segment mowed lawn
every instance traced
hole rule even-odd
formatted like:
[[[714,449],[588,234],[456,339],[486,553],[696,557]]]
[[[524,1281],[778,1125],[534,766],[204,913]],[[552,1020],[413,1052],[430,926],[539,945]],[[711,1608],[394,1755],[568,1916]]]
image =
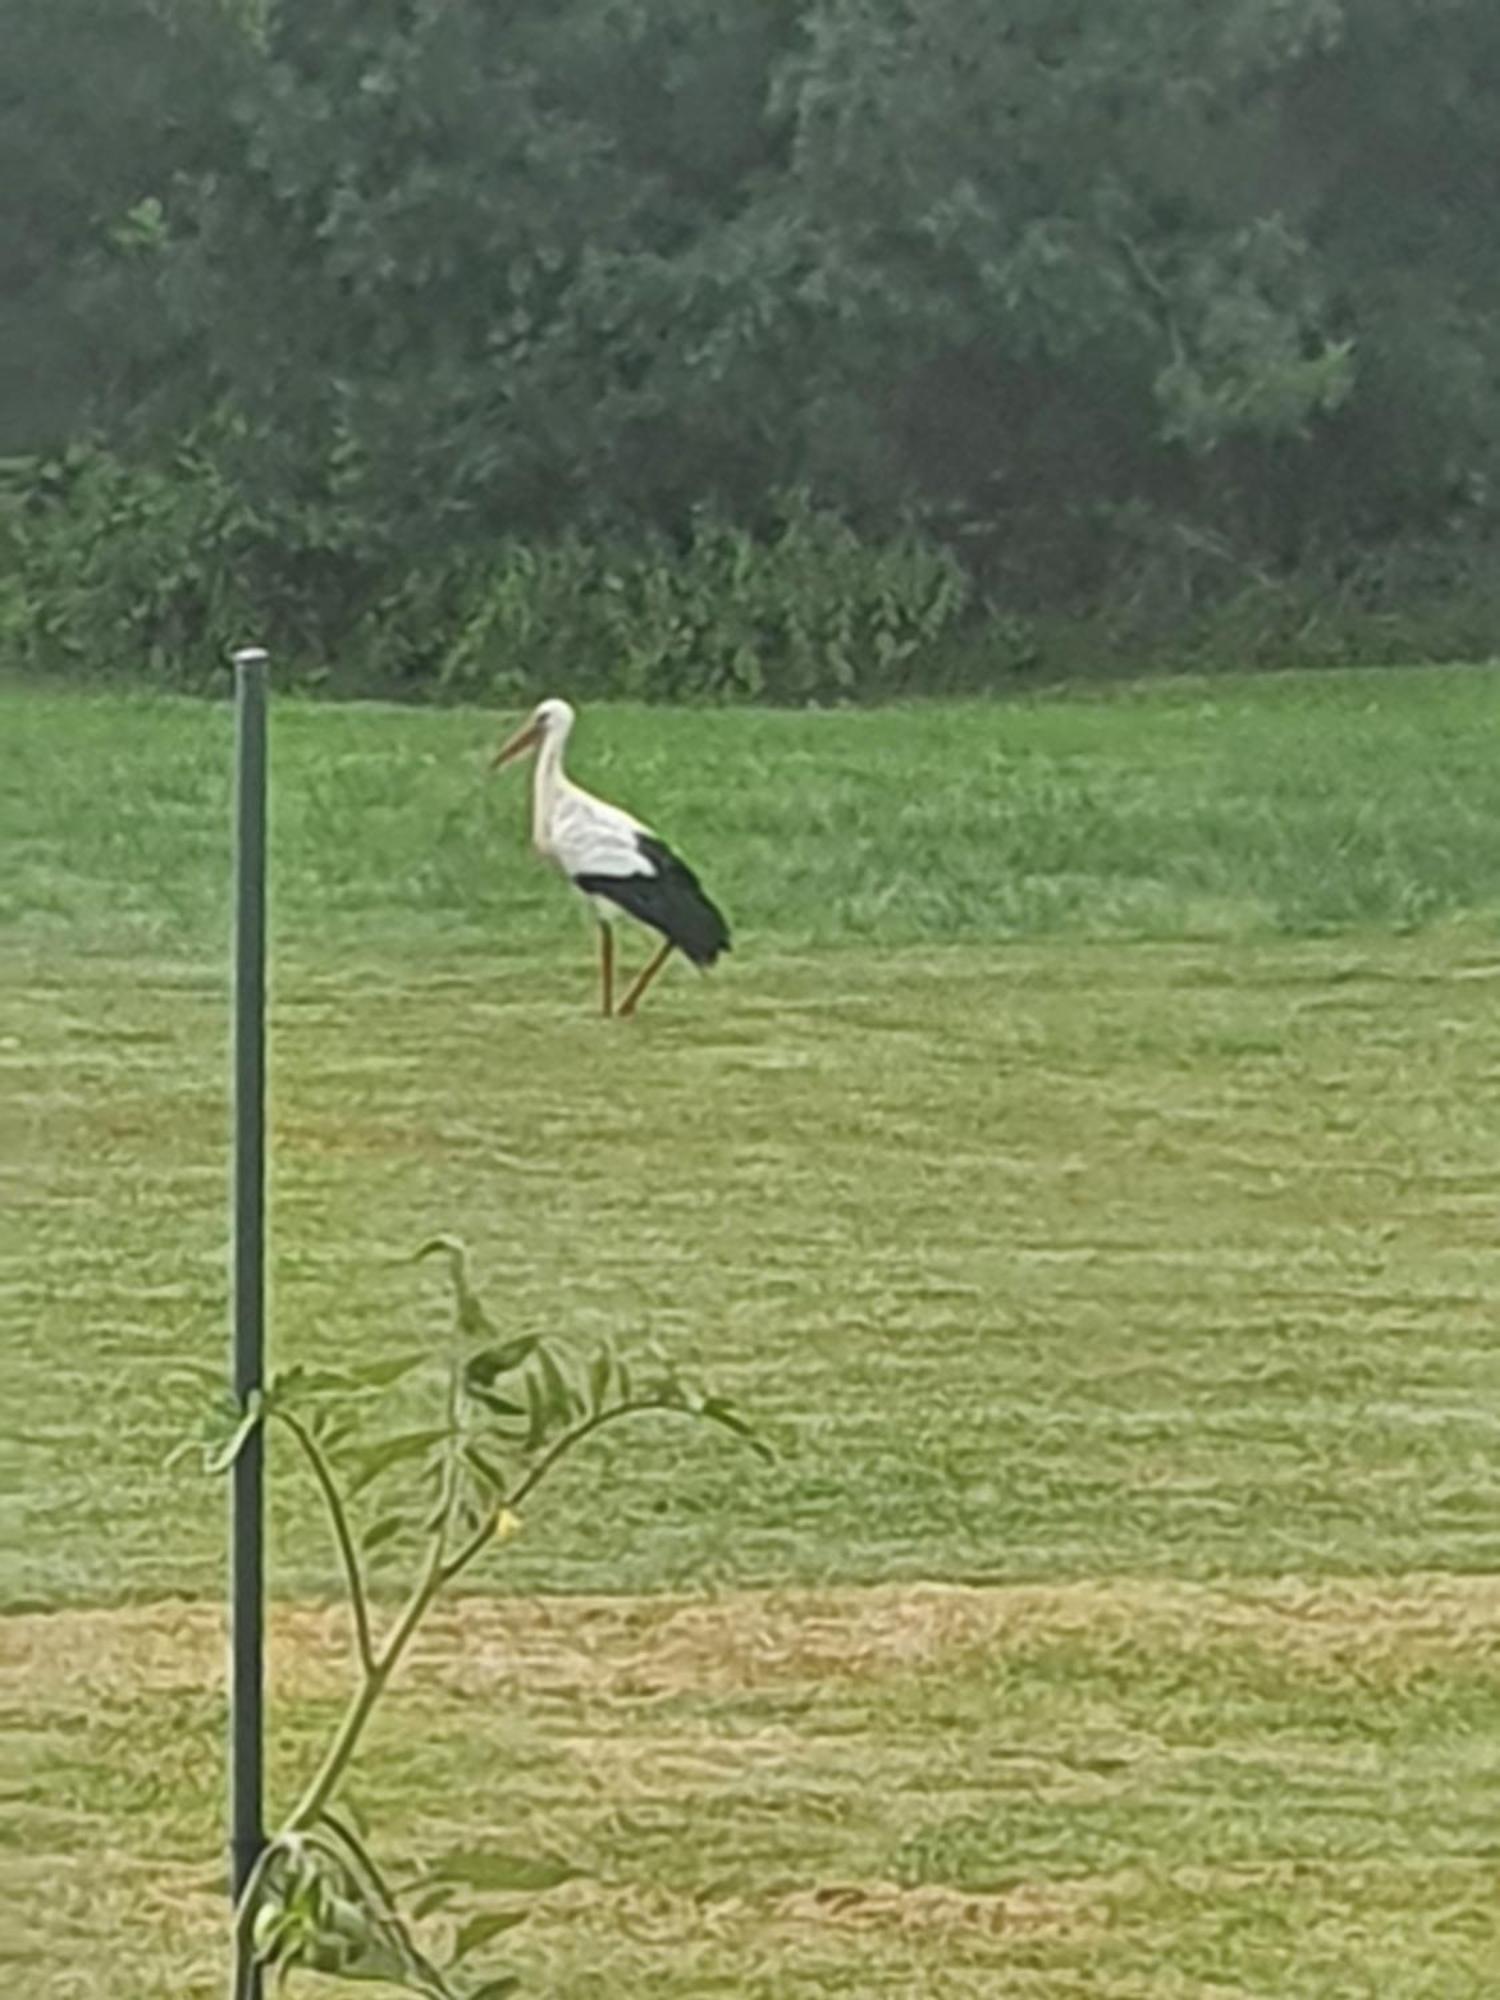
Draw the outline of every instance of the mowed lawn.
[[[1175,683],[1106,696],[862,713],[587,712],[575,769],[682,845],[736,922],[736,952],[707,980],[670,970],[634,1024],[594,1019],[590,927],[525,852],[524,783],[483,773],[506,717],[284,703],[275,714],[274,1337],[279,1357],[378,1356],[443,1323],[441,1284],[406,1254],[435,1229],[467,1238],[491,1312],[509,1328],[656,1342],[739,1397],[779,1449],[774,1468],[672,1427],[580,1460],[412,1667],[359,1786],[407,1849],[490,1837],[563,1849],[588,1871],[518,1931],[509,1957],[551,1995],[1482,1995],[1500,1971],[1500,973],[1500,674],[1482,670]],[[16,1467],[3,1573],[6,1705],[27,1756],[16,1860],[20,1979],[55,1998],[215,1993],[222,1494],[164,1458],[195,1412],[183,1365],[224,1349],[228,713],[207,704],[0,692],[5,1375]],[[277,1766],[288,1787],[333,1713],[341,1660],[332,1563],[311,1498],[288,1466],[277,1484]]]

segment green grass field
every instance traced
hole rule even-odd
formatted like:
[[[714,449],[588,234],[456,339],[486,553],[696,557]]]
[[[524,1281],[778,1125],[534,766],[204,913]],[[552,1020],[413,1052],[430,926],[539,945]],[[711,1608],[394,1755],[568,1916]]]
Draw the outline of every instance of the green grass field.
[[[536,1513],[403,1684],[362,1789],[408,1847],[481,1831],[564,1847],[590,1874],[527,1922],[511,1954],[538,1993],[704,1995],[1491,1995],[1500,1976],[1494,1801],[1500,1730],[1500,754],[1500,675],[1482,670],[1178,683],[1096,697],[865,713],[586,713],[575,768],[682,844],[736,922],[736,952],[708,981],[670,971],[634,1024],[594,1020],[590,928],[524,850],[524,784],[482,776],[503,717],[285,704],[275,715],[274,1303],[280,1357],[375,1356],[443,1323],[441,1286],[402,1257],[435,1228],[467,1237],[492,1309],[510,1328],[656,1340],[736,1394],[780,1448],[774,1469],[667,1428],[644,1461],[600,1449]],[[6,1077],[4,1351],[15,1465],[1,1584],[6,1711],[26,1754],[14,1862],[25,1990],[57,2000],[216,1993],[221,1494],[162,1461],[194,1414],[179,1368],[224,1347],[227,712],[193,704],[0,690],[0,1057]],[[333,1567],[311,1498],[288,1468],[277,1489],[278,1767],[288,1785],[332,1712],[340,1664]]]

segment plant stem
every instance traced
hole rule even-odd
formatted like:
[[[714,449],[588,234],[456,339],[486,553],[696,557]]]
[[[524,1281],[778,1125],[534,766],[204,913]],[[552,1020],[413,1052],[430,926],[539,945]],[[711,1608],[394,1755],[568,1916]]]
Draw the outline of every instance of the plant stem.
[[[324,1454],[312,1435],[294,1414],[273,1406],[271,1414],[291,1432],[307,1460],[322,1493],[345,1571],[360,1663],[363,1673],[367,1676],[374,1670],[375,1660],[366,1592],[347,1513]]]
[[[254,1945],[253,1926],[262,1884],[272,1862],[282,1848],[284,1836],[278,1835],[266,1843],[248,1876],[233,1914],[232,1943],[231,1992],[234,2000],[239,2000],[252,1969]]]
[[[289,1831],[299,1831],[314,1823],[335,1791],[374,1708],[421,1619],[442,1586],[441,1541],[435,1533],[422,1576],[385,1645],[367,1669],[361,1685],[349,1705],[320,1768],[286,1824]]]
[[[440,1502],[440,1519],[437,1548],[439,1567],[452,1523],[453,1508],[457,1492],[459,1459],[464,1437],[464,1425],[461,1326],[456,1326],[457,1347],[449,1366],[447,1403],[450,1440],[444,1471]]]
[[[500,1514],[525,1499],[564,1455],[596,1431],[613,1422],[651,1410],[671,1411],[679,1406],[640,1397],[590,1416],[559,1439],[449,1560],[443,1557],[451,1505],[451,1489],[442,1520],[434,1528],[423,1573],[384,1646],[371,1654],[361,1684],[350,1703],[322,1763],[278,1838],[304,1831],[318,1820],[337,1788],[376,1705],[424,1615],[440,1591],[471,1565],[493,1538]]]
[[[323,1826],[330,1830],[356,1860],[367,1876],[379,1899],[386,1915],[399,1921],[399,1911],[394,1897],[383,1875],[364,1842],[349,1823],[325,1806],[321,1815]]]
[[[439,1518],[432,1531],[422,1575],[383,1648],[376,1652],[370,1636],[367,1610],[361,1593],[355,1620],[361,1636],[362,1682],[350,1703],[320,1767],[287,1823],[290,1830],[302,1830],[316,1821],[339,1784],[373,1710],[426,1610],[447,1580],[451,1566],[442,1560],[450,1525],[456,1484],[452,1451],[445,1466]],[[341,1546],[353,1552],[342,1507],[329,1476],[324,1489],[337,1523],[342,1523]],[[449,1413],[456,1443],[459,1412],[458,1364],[456,1359],[449,1373]]]

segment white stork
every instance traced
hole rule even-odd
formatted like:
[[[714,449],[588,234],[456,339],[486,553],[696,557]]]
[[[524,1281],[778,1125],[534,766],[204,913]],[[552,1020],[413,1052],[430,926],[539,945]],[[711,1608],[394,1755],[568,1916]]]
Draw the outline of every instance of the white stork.
[[[664,941],[630,988],[618,1010],[621,1017],[632,1016],[646,990],[675,947],[702,969],[731,947],[728,925],[691,870],[651,831],[625,811],[594,796],[571,782],[562,769],[562,755],[576,715],[566,700],[551,698],[541,701],[526,722],[495,752],[492,771],[534,748],[537,752],[532,799],[532,841],[540,857],[555,864],[589,900],[599,923],[602,1012],[607,1017],[613,1013],[614,923],[621,910],[658,932]]]

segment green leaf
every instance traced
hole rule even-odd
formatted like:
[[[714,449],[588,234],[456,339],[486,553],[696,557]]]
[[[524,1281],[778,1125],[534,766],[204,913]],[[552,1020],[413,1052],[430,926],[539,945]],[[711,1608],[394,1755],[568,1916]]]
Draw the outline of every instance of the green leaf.
[[[548,1418],[559,1424],[565,1424],[580,1405],[577,1393],[553,1354],[545,1347],[541,1347],[536,1357]]]
[[[498,1935],[513,1928],[525,1920],[527,1913],[524,1909],[513,1909],[476,1915],[462,1924],[458,1931],[449,1965],[457,1965],[466,1957]]]
[[[274,1385],[279,1393],[316,1394],[356,1394],[389,1386],[432,1358],[426,1351],[416,1351],[354,1368],[296,1368]]]
[[[221,1363],[204,1361],[186,1360],[175,1365],[167,1371],[163,1379],[167,1385],[189,1387],[196,1392],[207,1391],[211,1393],[221,1388],[225,1379],[225,1366]]]
[[[540,1344],[536,1336],[523,1336],[501,1345],[486,1348],[469,1358],[465,1365],[465,1380],[471,1386],[488,1387],[501,1375],[511,1372],[525,1362]]]
[[[365,1448],[358,1456],[356,1465],[348,1481],[347,1497],[353,1498],[376,1478],[395,1465],[426,1455],[447,1438],[448,1434],[444,1428],[428,1428],[394,1435]]]
[[[462,1333],[469,1338],[480,1338],[494,1330],[477,1296],[466,1288],[461,1288],[457,1300],[456,1312],[458,1325]]]
[[[461,1850],[446,1856],[430,1870],[434,1882],[450,1883],[477,1890],[519,1893],[539,1893],[578,1877],[580,1871],[555,1857],[519,1855],[497,1850]]]
[[[356,1427],[346,1415],[325,1408],[314,1412],[308,1421],[308,1427],[312,1435],[322,1446],[327,1455],[332,1456],[338,1453],[356,1431]]]
[[[727,1429],[745,1441],[760,1457],[769,1462],[774,1460],[775,1455],[770,1446],[756,1434],[752,1427],[726,1398],[709,1395],[702,1400],[697,1413],[706,1420]]]
[[[292,1927],[294,1920],[290,1912],[267,1901],[257,1909],[252,1926],[252,1940],[257,1958],[263,1962],[270,1961],[275,1955],[280,1944]]]
[[[498,1498],[503,1498],[509,1487],[510,1482],[504,1469],[494,1463],[472,1445],[466,1444],[463,1449],[464,1459],[485,1485]]]
[[[374,1388],[385,1388],[417,1369],[431,1358],[427,1351],[419,1349],[365,1365],[350,1372],[354,1381],[359,1385]]]
[[[470,1386],[469,1394],[489,1414],[502,1418],[520,1418],[527,1415],[523,1406],[507,1398],[500,1396],[489,1390]]]
[[[412,1915],[414,1919],[421,1919],[436,1913],[449,1905],[459,1892],[459,1885],[451,1882],[435,1882],[421,1889],[412,1900]]]
[[[527,1398],[528,1428],[524,1447],[528,1451],[534,1451],[541,1445],[547,1435],[547,1407],[541,1384],[534,1373],[528,1372],[524,1379]]]
[[[219,1474],[228,1470],[235,1462],[248,1439],[261,1425],[264,1415],[264,1400],[260,1391],[252,1390],[238,1421],[229,1436],[206,1458],[206,1470],[212,1474]]]
[[[307,1396],[356,1393],[358,1386],[352,1377],[339,1370],[299,1367],[288,1374],[274,1378],[270,1393],[277,1404],[286,1405]]]
[[[605,1404],[614,1370],[613,1356],[609,1348],[603,1347],[596,1354],[591,1364],[589,1374],[589,1397],[591,1414],[598,1414]]]
[[[380,1518],[361,1535],[361,1545],[365,1552],[369,1553],[385,1545],[410,1525],[408,1517],[400,1513],[393,1513]]]
[[[461,1267],[467,1256],[466,1247],[461,1240],[450,1235],[441,1234],[426,1240],[412,1255],[412,1262],[422,1261],[433,1255],[442,1254],[448,1257],[457,1267]]]
[[[481,1986],[471,1990],[466,2000],[505,2000],[519,1990],[521,1982],[517,1976],[510,1975],[487,1981]]]

